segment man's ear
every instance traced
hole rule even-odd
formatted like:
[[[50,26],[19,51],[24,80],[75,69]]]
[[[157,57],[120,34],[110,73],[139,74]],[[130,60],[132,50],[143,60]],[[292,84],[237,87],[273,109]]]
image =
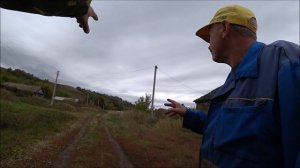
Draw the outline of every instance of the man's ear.
[[[229,34],[230,30],[230,23],[227,21],[225,20],[221,22],[222,30],[222,38],[224,38]]]

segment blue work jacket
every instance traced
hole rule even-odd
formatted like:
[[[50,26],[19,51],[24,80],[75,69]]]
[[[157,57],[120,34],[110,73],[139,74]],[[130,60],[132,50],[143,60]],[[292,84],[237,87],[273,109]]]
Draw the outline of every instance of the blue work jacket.
[[[226,81],[213,96],[208,113],[188,109],[183,121],[183,127],[204,135],[203,136],[200,154],[200,167],[239,168],[300,168],[300,66],[299,45],[284,41],[277,41],[268,45],[258,42],[254,42],[250,47],[237,67],[230,72]]]

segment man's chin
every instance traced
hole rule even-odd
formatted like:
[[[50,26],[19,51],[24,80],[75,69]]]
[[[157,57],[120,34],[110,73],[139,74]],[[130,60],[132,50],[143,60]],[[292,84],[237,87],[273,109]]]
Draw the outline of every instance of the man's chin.
[[[221,60],[217,59],[217,57],[213,56],[212,55],[212,59],[214,62],[221,63],[222,63]]]
[[[219,63],[227,63],[223,61],[223,60],[215,58],[214,56],[213,58],[212,58],[214,62]]]

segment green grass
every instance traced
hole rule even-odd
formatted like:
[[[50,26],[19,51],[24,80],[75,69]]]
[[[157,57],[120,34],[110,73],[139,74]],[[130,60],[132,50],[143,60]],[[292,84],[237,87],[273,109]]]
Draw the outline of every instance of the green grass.
[[[94,140],[102,140],[100,139],[105,138],[105,134],[103,137],[103,134],[98,131],[97,132],[98,120],[99,117],[97,115],[91,122],[88,126],[87,128],[87,132],[83,138],[81,139],[79,145],[78,143],[78,148],[83,148],[87,146],[88,146],[94,142],[96,141]]]
[[[34,145],[41,141],[45,140],[47,137],[59,132],[66,126],[68,122],[74,120],[76,117],[70,113],[55,109],[33,105],[19,101],[12,101],[0,99],[1,123],[0,122],[1,143],[0,150],[1,156],[1,160],[6,159],[21,159],[26,156],[26,155]]]
[[[109,142],[102,120],[102,113],[98,113],[92,120],[88,126],[87,131],[77,145],[76,150],[73,154],[71,158],[69,167],[80,168],[91,167],[95,167],[104,168],[108,167],[110,168],[119,167],[119,158],[115,151],[113,145]]]

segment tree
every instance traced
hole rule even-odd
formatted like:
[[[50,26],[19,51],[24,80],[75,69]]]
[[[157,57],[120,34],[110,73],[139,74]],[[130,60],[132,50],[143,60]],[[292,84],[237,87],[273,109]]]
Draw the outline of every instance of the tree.
[[[145,94],[145,97],[143,97],[143,96],[138,99],[135,103],[135,110],[140,111],[145,111],[149,110],[149,108],[151,101],[151,95],[149,94]]]
[[[44,85],[41,87],[41,88],[43,92],[45,98],[50,99],[52,98],[51,90],[48,86]]]

